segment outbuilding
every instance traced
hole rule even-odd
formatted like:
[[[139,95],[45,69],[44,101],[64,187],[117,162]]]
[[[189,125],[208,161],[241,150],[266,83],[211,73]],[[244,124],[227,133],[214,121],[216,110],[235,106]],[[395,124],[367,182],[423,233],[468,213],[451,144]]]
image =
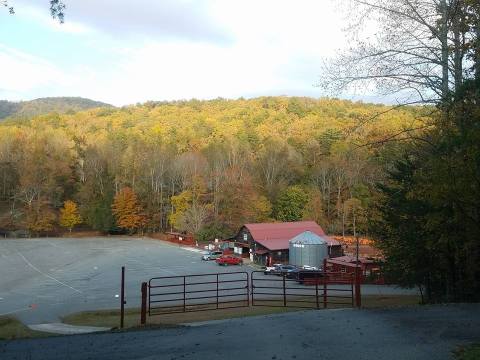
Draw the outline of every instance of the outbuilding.
[[[246,224],[242,226],[238,233],[232,240],[234,240],[237,248],[242,248],[242,252],[248,253],[251,260],[262,265],[270,265],[276,263],[288,263],[289,259],[289,241],[298,235],[306,231],[309,231],[319,236],[326,241],[328,248],[328,253],[329,257],[343,256],[342,248],[340,242],[326,235],[322,228],[315,221],[300,221],[298,222],[268,223]]]

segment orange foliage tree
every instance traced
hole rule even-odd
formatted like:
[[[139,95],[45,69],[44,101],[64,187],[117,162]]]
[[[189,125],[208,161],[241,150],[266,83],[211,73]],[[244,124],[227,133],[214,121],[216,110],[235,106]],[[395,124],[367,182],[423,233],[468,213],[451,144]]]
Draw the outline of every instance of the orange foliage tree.
[[[147,220],[142,207],[138,200],[136,195],[132,189],[128,187],[121,190],[115,197],[112,206],[112,211],[115,216],[117,224],[121,228],[126,229],[131,233],[143,228],[146,224]]]

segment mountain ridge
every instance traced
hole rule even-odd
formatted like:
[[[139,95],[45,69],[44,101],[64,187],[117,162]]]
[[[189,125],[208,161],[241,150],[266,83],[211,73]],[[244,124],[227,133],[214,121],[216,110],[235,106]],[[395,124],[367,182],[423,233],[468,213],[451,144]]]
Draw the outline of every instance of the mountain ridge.
[[[32,100],[14,102],[6,100],[0,100],[0,121],[9,118],[33,117],[38,115],[47,114],[53,112],[62,113],[74,112],[103,107],[113,108],[114,106],[106,103],[85,98],[79,97],[45,97]]]

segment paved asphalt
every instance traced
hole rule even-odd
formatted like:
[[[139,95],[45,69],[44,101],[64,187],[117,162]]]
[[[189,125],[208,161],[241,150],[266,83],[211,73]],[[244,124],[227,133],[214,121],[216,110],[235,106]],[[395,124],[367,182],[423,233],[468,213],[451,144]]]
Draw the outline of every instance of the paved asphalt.
[[[379,359],[394,360],[435,360],[452,359],[452,351],[459,345],[480,340],[480,304],[465,305],[431,306],[376,310],[357,310],[353,309],[308,311],[228,320],[193,327],[95,334],[0,342],[0,359],[5,360],[17,360],[56,359],[61,360],[102,359],[210,359],[248,360],[259,359],[285,360],[290,359],[375,360]]]
[[[251,267],[245,266],[220,267],[213,262],[202,261],[199,253],[188,251],[175,245],[147,238],[117,237],[100,237],[96,238],[74,238],[0,239],[0,315],[11,314],[26,324],[36,324],[58,322],[62,316],[78,311],[115,308],[119,307],[120,279],[121,266],[126,265],[126,285],[127,307],[138,307],[140,302],[140,283],[154,276],[166,276],[223,272],[252,271]],[[383,294],[412,293],[408,290],[381,286],[362,286],[362,294]]]

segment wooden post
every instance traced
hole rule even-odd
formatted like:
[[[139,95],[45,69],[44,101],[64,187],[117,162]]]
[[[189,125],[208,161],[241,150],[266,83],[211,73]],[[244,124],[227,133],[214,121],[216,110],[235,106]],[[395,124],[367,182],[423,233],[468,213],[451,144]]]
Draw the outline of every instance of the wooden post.
[[[121,277],[121,296],[120,302],[121,300],[120,319],[120,328],[123,328],[124,326],[124,307],[126,303],[125,298],[125,266],[122,266]]]
[[[287,274],[283,273],[283,299],[284,307],[288,306],[287,305],[286,300],[286,275]]]
[[[147,286],[148,286],[146,282],[142,282],[141,289],[141,325],[145,325],[146,323],[147,303]]]
[[[360,267],[361,266],[357,265],[355,271],[355,299],[356,307],[360,308],[361,306],[361,274]]]

